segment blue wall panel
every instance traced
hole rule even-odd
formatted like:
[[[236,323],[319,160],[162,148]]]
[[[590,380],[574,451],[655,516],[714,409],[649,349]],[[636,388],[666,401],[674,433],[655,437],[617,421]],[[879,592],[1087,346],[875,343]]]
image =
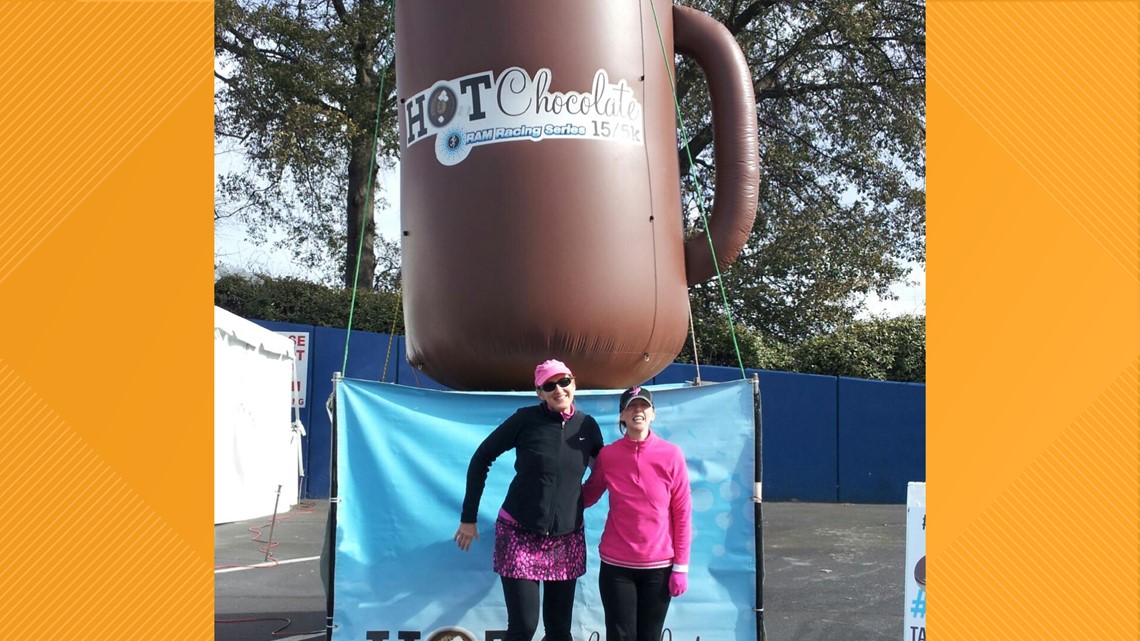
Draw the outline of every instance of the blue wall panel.
[[[692,364],[674,363],[668,366],[661,372],[654,377],[651,384],[657,384],[680,383],[691,381],[695,375],[695,368]]]
[[[925,385],[887,382],[747,369],[746,376],[759,375],[763,432],[763,491],[765,500],[870,503],[905,503],[906,482],[925,480]],[[331,488],[330,462],[332,426],[324,405],[332,392],[332,374],[341,370],[349,378],[397,383],[409,387],[449,389],[407,364],[404,337],[368,332],[254,320],[259,325],[279,332],[309,332],[308,397],[299,415],[307,431],[304,443],[306,474],[301,495],[306,498],[328,498]],[[699,370],[690,364],[673,363],[653,379],[652,384],[692,382]],[[741,379],[739,367],[700,366],[701,382],[718,382]],[[345,336],[350,341],[347,368],[345,364]]]
[[[838,378],[838,433],[839,501],[854,503],[905,503],[907,481],[925,481],[925,385]]]
[[[835,377],[757,370],[751,370],[758,372],[760,381],[762,426],[763,500],[792,500],[822,502],[837,501],[838,483],[836,461],[838,444],[836,438],[837,412]]]
[[[837,422],[836,377],[749,369],[745,373],[749,379],[755,373],[760,379],[763,434],[763,492],[765,500],[790,500],[832,502],[837,501],[836,430]],[[673,363],[653,379],[655,384],[689,382],[696,378],[697,368],[691,364]],[[721,382],[741,379],[740,368],[722,366],[702,366],[699,371],[702,382]]]
[[[695,365],[683,363],[673,363],[668,366],[652,380],[652,384],[661,384],[691,382],[695,380],[699,372],[701,382],[724,382],[743,378],[739,368],[720,366],[702,366],[698,369]]]
[[[387,374],[384,370],[385,358],[390,343],[388,335],[362,331],[347,332],[343,329],[316,327],[312,357],[313,364],[309,381],[310,393],[310,405],[314,406],[307,429],[310,436],[308,475],[306,481],[306,498],[329,498],[331,489],[331,422],[325,408],[333,388],[332,379],[334,372],[341,372],[346,378],[379,381],[386,376],[386,382],[395,382],[397,370],[389,359]],[[347,366],[345,360],[346,336],[349,348]],[[391,341],[394,354],[397,341]]]

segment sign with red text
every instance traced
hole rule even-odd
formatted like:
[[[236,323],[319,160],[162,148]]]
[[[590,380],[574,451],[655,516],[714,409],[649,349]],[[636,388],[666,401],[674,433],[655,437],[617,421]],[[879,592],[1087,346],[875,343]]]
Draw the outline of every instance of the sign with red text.
[[[278,334],[288,337],[293,343],[295,351],[294,370],[292,388],[292,408],[304,408],[307,396],[307,377],[310,336],[310,332],[291,332],[279,331]]]

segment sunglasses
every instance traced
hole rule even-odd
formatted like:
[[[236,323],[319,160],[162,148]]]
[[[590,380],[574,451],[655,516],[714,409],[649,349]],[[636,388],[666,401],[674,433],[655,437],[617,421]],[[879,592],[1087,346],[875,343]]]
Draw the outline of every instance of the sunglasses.
[[[573,377],[564,377],[554,381],[549,381],[541,385],[540,387],[543,391],[548,393],[553,391],[557,387],[567,388],[573,382]]]

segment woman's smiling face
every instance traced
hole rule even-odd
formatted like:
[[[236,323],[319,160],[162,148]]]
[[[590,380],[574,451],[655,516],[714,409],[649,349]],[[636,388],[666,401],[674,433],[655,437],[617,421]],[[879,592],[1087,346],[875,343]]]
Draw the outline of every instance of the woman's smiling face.
[[[537,393],[551,411],[566,412],[572,407],[576,385],[573,377],[564,373],[552,376],[537,389]],[[546,391],[545,387],[552,387],[551,391]]]

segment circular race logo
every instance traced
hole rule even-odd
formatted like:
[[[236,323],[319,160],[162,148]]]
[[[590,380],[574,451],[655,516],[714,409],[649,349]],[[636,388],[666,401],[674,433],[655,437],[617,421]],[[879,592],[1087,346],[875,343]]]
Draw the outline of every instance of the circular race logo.
[[[433,632],[427,637],[427,641],[477,641],[473,633],[459,627],[445,627]]]
[[[431,123],[436,127],[442,127],[449,123],[455,115],[457,110],[458,102],[456,94],[448,86],[441,86],[434,90],[429,98],[428,106]]]

